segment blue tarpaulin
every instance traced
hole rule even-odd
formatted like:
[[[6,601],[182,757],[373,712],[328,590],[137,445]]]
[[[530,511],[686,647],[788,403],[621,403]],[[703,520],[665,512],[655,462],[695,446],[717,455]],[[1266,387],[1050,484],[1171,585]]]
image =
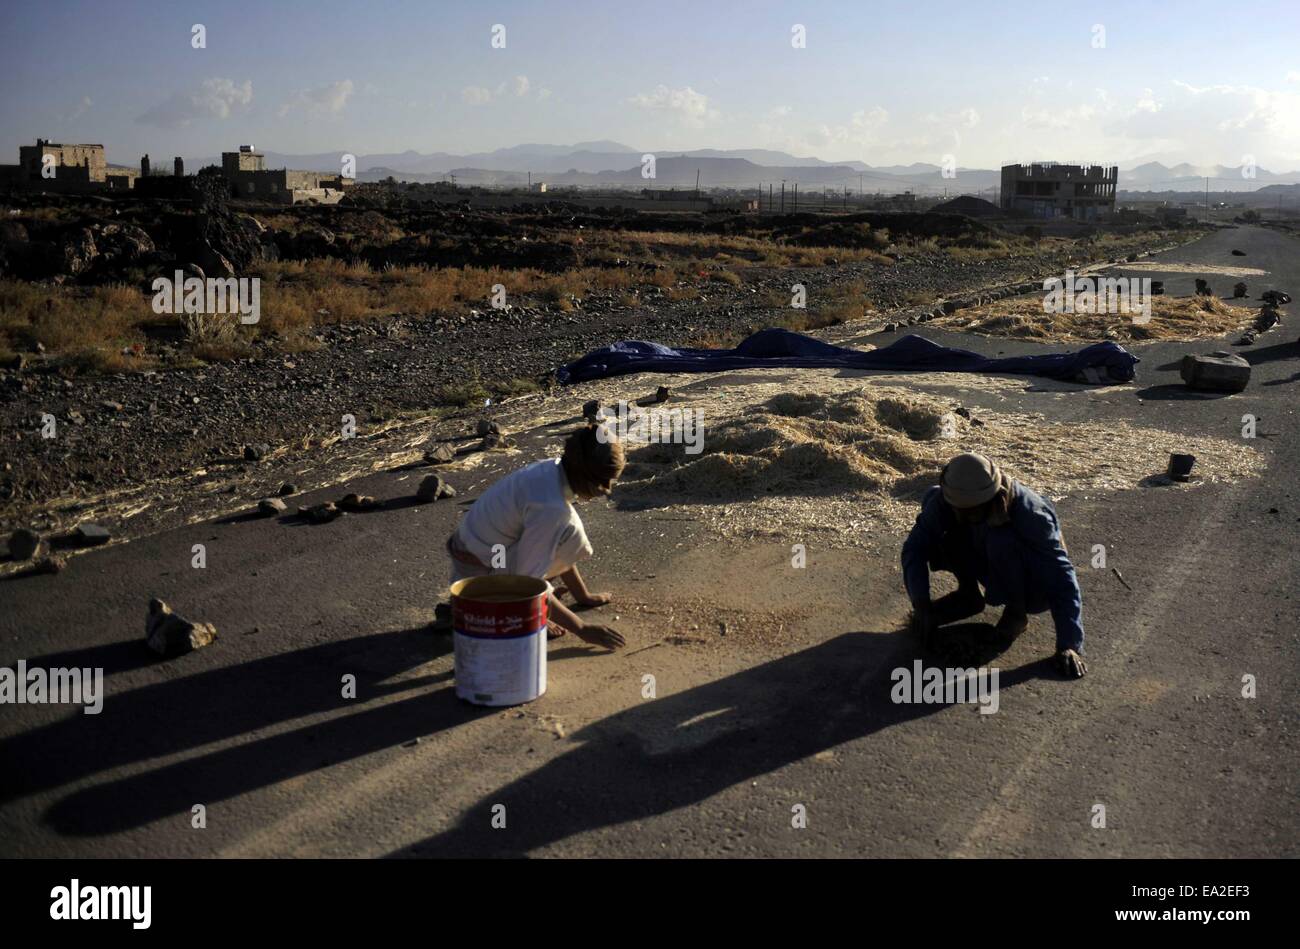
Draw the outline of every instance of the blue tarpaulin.
[[[990,358],[974,352],[940,345],[916,335],[907,335],[888,346],[870,351],[851,350],[783,329],[766,329],[753,334],[732,349],[671,348],[657,343],[633,340],[619,342],[594,351],[556,371],[559,382],[568,384],[640,372],[716,372],[753,368],[835,368],[877,370],[1032,374],[1062,380],[1104,384],[1131,382],[1139,359],[1112,341],[1099,342],[1073,352],[999,358]]]

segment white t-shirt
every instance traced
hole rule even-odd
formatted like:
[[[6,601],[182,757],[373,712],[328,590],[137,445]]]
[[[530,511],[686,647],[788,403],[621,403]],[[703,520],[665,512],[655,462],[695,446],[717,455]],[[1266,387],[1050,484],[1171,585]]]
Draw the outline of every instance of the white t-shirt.
[[[573,495],[559,458],[529,464],[493,484],[472,504],[457,530],[460,543],[485,565],[493,566],[494,545],[505,547],[506,567],[495,571],[548,579],[566,571],[580,560],[590,558],[593,552],[582,522],[572,503]]]

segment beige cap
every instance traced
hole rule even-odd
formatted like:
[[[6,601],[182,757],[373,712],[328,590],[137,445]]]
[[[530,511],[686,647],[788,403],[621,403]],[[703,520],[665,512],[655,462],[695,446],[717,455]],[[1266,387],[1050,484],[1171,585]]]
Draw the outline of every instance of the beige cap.
[[[997,465],[985,456],[977,453],[966,452],[953,457],[943,469],[940,482],[944,499],[952,506],[958,508],[971,508],[986,503],[996,495],[1001,485],[1001,472]]]

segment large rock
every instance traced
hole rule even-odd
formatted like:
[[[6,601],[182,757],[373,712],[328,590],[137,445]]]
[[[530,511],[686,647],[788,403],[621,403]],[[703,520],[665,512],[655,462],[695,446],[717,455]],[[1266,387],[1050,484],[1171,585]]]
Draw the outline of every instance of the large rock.
[[[146,625],[146,642],[149,648],[161,656],[168,657],[180,655],[211,644],[218,637],[214,625],[207,623],[195,623],[177,615],[162,599],[152,598],[149,603]]]
[[[1191,388],[1204,390],[1237,392],[1245,389],[1250,380],[1251,365],[1242,357],[1224,352],[1217,352],[1207,355],[1186,354],[1183,358],[1180,371],[1183,380]]]
[[[87,228],[80,228],[69,235],[63,242],[61,247],[62,259],[62,272],[75,276],[90,269],[98,252],[92,232]]]

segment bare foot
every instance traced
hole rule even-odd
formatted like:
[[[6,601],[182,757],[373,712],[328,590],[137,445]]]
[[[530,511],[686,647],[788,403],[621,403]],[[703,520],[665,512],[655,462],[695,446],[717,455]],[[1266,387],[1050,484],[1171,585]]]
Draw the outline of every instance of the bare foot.
[[[612,601],[612,595],[608,593],[588,593],[585,598],[574,598],[577,605],[584,607],[596,607],[606,605]]]

